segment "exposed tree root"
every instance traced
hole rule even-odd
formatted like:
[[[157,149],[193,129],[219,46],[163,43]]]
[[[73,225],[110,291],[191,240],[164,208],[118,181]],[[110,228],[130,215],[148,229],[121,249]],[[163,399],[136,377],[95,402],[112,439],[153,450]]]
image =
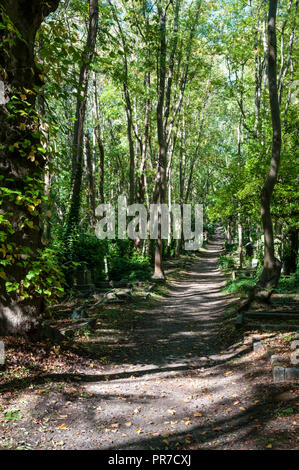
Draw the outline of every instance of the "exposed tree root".
[[[281,266],[281,262],[276,259],[274,269],[268,270],[264,268],[259,280],[255,286],[249,291],[248,297],[240,306],[237,311],[237,313],[242,313],[248,310],[254,304],[265,306],[270,304],[270,300],[273,292],[277,286],[280,278]]]

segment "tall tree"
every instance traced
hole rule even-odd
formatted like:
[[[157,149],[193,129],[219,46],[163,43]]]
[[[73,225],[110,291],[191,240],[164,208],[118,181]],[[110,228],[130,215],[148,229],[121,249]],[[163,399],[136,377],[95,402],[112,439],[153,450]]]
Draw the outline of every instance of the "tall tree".
[[[35,62],[34,45],[36,34],[44,18],[58,7],[59,0],[32,0],[29,5],[22,0],[2,0],[0,7],[0,85],[4,85],[4,93],[0,105],[0,162],[1,184],[1,205],[0,212],[2,252],[5,271],[0,272],[0,334],[14,334],[31,335],[37,331],[39,326],[38,317],[42,308],[42,295],[35,290],[26,295],[25,289],[30,280],[33,267],[38,257],[38,250],[41,246],[40,207],[43,191],[42,181],[46,158],[42,150],[37,116],[35,111],[36,95],[43,84],[42,73]]]
[[[269,0],[267,40],[267,69],[272,129],[272,150],[268,175],[261,192],[260,199],[260,208],[264,237],[264,259],[263,270],[258,282],[249,294],[249,298],[240,306],[239,311],[247,310],[253,300],[268,301],[280,278],[281,266],[281,262],[275,257],[273,225],[271,211],[271,201],[274,188],[277,181],[280,162],[281,145],[282,141],[281,134],[281,126],[280,111],[277,80],[277,53],[276,28],[277,0]]]
[[[169,3],[163,11],[162,2],[158,2],[160,45],[158,64],[159,75],[158,78],[158,91],[157,114],[157,130],[159,151],[158,154],[158,167],[156,181],[156,185],[154,197],[154,203],[164,204],[166,192],[166,178],[167,156],[167,146],[164,123],[165,116],[165,91],[166,69],[166,56],[167,52],[166,33],[166,21],[167,9],[171,3]],[[161,235],[161,213],[158,216],[158,237],[155,250],[154,278],[164,278],[162,263],[162,249],[163,247]]]
[[[71,202],[68,220],[68,234],[73,227],[78,225],[81,201],[82,178],[83,170],[83,151],[84,129],[88,88],[90,72],[90,67],[93,57],[95,49],[98,27],[99,9],[98,4],[98,0],[90,0],[89,5],[89,22],[88,33],[85,47],[82,56],[82,64],[80,68],[80,72],[77,93],[76,119],[74,124],[72,164],[72,187]]]
[[[261,296],[268,298],[277,284],[280,276],[281,264],[279,260],[275,258],[274,247],[273,225],[271,214],[271,202],[273,190],[278,177],[278,173],[280,161],[281,143],[281,131],[280,110],[277,85],[277,55],[276,32],[276,22],[277,0],[269,0],[268,25],[268,82],[271,113],[272,129],[272,152],[269,173],[261,193],[261,213],[264,235],[264,268],[258,284],[258,288],[267,289]]]

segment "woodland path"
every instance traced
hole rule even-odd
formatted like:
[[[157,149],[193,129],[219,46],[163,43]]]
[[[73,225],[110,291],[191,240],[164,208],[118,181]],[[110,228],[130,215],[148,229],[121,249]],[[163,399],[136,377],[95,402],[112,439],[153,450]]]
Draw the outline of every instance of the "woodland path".
[[[35,395],[27,389],[19,396],[24,416],[21,422],[12,423],[14,439],[20,445],[20,440],[31,448],[51,449],[55,448],[70,449],[153,450],[182,449],[264,449],[268,446],[275,448],[289,448],[290,439],[295,440],[294,416],[286,422],[275,418],[274,413],[278,406],[292,406],[296,399],[296,391],[290,385],[274,386],[271,381],[271,373],[264,357],[252,352],[252,346],[245,343],[237,344],[224,351],[216,335],[223,310],[234,300],[221,292],[226,280],[218,269],[217,262],[223,243],[221,233],[217,232],[203,252],[200,260],[195,262],[184,279],[175,283],[167,296],[152,309],[145,304],[142,317],[123,338],[109,364],[100,368],[95,365],[91,368],[79,366],[70,373],[54,379],[61,387],[51,388],[48,394]]]

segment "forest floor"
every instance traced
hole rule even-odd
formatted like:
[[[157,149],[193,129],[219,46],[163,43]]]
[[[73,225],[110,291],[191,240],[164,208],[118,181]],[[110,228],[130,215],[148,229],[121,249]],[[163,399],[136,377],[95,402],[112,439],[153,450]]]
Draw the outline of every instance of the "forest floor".
[[[242,450],[271,449],[299,449],[298,384],[288,382],[274,385],[270,365],[264,351],[252,352],[251,332],[237,331],[226,314],[236,301],[234,295],[222,293],[226,278],[218,269],[218,259],[222,249],[223,240],[217,233],[189,269],[169,285],[169,290],[162,299],[112,308],[107,316],[102,315],[94,332],[84,337],[80,343],[88,351],[83,354],[75,346],[72,350],[42,345],[26,345],[11,338],[8,342],[6,367],[0,376],[0,449],[83,449],[138,450],[237,449]]]

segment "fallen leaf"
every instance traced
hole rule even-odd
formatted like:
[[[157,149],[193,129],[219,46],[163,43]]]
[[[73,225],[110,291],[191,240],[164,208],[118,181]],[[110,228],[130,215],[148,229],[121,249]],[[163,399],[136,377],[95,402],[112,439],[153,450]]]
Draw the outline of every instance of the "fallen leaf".
[[[202,415],[202,413],[198,412],[196,412],[192,415],[195,417],[201,417]]]
[[[58,429],[66,429],[66,424],[64,423],[60,425],[59,424]]]

